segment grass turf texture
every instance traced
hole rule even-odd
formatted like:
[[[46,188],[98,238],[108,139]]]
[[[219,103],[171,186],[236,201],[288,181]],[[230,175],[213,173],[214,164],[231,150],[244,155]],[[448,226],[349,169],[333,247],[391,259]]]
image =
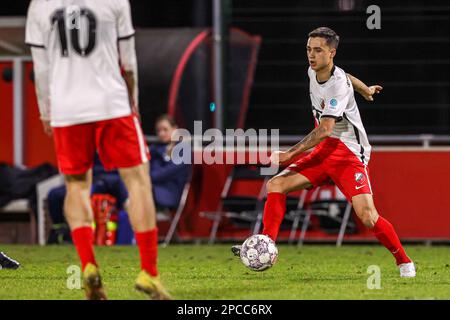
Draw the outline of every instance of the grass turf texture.
[[[162,279],[175,299],[450,299],[450,246],[427,247],[421,246],[412,246],[406,247],[408,253],[415,261],[418,267],[418,276],[413,279],[404,279],[399,277],[399,272],[391,255],[381,246],[361,246],[345,245],[340,248],[318,245],[308,245],[301,248],[284,245],[279,246],[279,260],[273,268],[260,273],[249,270],[237,258],[232,256],[229,245],[202,246],[188,245],[175,245],[160,249],[159,266]],[[78,265],[78,259],[72,246],[52,246],[48,247],[26,246],[0,246],[1,250],[22,263],[20,270],[0,270],[0,299],[84,299],[84,293],[80,290],[69,290],[66,285],[68,276],[66,270],[72,264]],[[132,288],[139,269],[137,247],[97,247],[96,251],[98,261],[101,267],[105,287],[109,299],[146,299]],[[381,270],[381,289],[367,289],[367,268],[371,265],[378,265]]]

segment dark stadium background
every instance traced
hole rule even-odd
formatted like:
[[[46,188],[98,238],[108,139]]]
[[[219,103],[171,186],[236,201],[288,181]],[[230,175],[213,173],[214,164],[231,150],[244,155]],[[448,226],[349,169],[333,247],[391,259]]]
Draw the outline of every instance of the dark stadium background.
[[[363,120],[369,135],[390,134],[450,134],[449,110],[450,86],[448,79],[450,73],[449,40],[450,5],[447,1],[429,0],[395,1],[380,1],[280,0],[241,0],[232,2],[228,23],[252,34],[260,35],[262,39],[246,124],[246,128],[280,128],[282,134],[304,135],[312,126],[308,91],[307,66],[304,49],[308,31],[318,26],[326,25],[334,29],[342,37],[335,64],[370,84],[378,83],[384,86],[384,90],[374,103],[367,103],[358,97]],[[134,22],[137,27],[207,27],[211,25],[211,0],[157,1],[131,0]],[[368,30],[365,26],[367,15],[364,10],[373,3],[382,7],[382,30]],[[9,16],[25,15],[29,1],[8,1],[3,0],[0,15]]]

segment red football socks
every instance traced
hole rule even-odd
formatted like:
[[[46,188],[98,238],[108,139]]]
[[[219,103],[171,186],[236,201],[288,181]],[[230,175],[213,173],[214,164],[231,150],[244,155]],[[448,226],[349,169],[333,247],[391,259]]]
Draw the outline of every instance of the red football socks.
[[[157,260],[158,238],[158,232],[157,228],[151,229],[153,230],[142,232],[135,232],[136,242],[138,246],[141,260],[141,269],[146,271],[152,276],[158,276],[157,267]]]
[[[380,215],[373,229],[372,230],[377,239],[390,251],[395,258],[397,265],[404,263],[407,263],[411,262],[404,249],[402,246],[400,241],[391,223],[382,217]]]
[[[268,194],[264,209],[263,220],[264,229],[262,233],[268,236],[273,240],[276,241],[281,223],[284,217],[286,209],[286,195],[282,193],[273,192]]]
[[[77,251],[81,261],[82,267],[83,272],[85,267],[89,262],[97,266],[94,254],[93,245],[94,238],[93,231],[92,227],[81,227],[73,230],[71,234],[72,234],[72,239]]]

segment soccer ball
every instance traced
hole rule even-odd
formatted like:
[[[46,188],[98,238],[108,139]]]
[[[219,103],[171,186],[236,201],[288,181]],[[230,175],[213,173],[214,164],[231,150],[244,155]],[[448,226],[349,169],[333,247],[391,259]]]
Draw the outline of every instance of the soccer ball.
[[[254,235],[245,240],[240,251],[240,258],[243,264],[250,269],[254,271],[263,271],[273,266],[277,259],[278,255],[278,250],[276,246],[274,241],[267,236],[259,234],[258,235]]]

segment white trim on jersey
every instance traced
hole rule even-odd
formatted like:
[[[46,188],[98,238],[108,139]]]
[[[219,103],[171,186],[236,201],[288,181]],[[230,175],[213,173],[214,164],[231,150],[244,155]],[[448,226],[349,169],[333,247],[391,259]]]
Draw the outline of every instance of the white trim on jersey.
[[[148,160],[146,153],[146,148],[143,135],[141,129],[138,119],[135,117],[133,117],[134,122],[138,139],[139,144],[140,152],[142,163],[146,163]]]
[[[372,187],[371,188],[370,178],[368,174],[367,167],[367,165],[364,165],[365,175],[366,173],[366,178],[368,182],[368,184],[371,194],[373,194]]]

